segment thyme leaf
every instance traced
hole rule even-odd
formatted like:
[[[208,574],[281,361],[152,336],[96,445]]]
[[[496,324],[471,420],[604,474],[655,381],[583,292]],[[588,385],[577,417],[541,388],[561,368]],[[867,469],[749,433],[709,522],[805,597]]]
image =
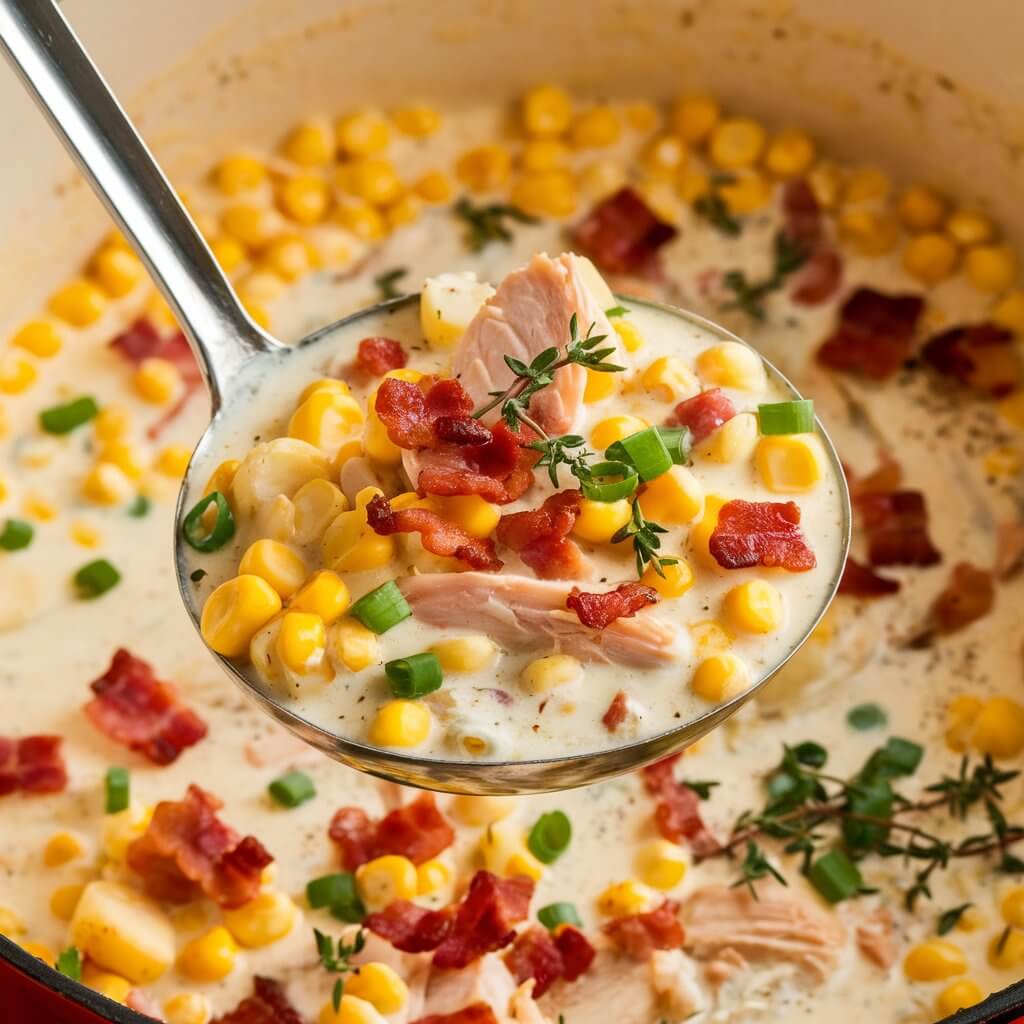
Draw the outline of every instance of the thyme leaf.
[[[363,928],[359,928],[350,944],[339,938],[336,944],[330,936],[314,928],[314,935],[320,964],[330,973],[343,975],[357,969],[351,962],[351,957],[362,951],[366,942],[366,935]],[[335,1012],[339,1012],[344,988],[344,977],[338,977],[332,990],[332,1002]]]
[[[808,255],[802,246],[781,231],[776,233],[773,244],[774,266],[771,274],[763,279],[751,281],[743,271],[735,269],[726,272],[723,279],[724,287],[732,292],[734,297],[719,308],[723,311],[741,310],[754,319],[762,321],[766,318],[765,301],[769,295],[783,287],[786,278],[805,263]]]
[[[537,224],[537,219],[512,205],[499,203],[475,205],[468,198],[462,197],[453,207],[453,213],[464,223],[464,240],[467,247],[474,252],[479,252],[493,241],[510,242],[513,236],[508,221],[524,224]]]

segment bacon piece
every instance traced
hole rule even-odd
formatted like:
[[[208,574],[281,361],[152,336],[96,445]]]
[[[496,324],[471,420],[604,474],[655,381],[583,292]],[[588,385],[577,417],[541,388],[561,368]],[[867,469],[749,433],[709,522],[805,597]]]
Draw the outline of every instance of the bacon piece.
[[[666,900],[653,911],[618,918],[604,925],[602,929],[619,951],[638,961],[646,960],[654,950],[679,949],[684,942],[684,930],[678,916],[679,904],[673,900]]]
[[[522,560],[541,579],[579,578],[587,574],[587,562],[577,544],[569,537],[580,511],[580,491],[560,491],[548,497],[538,509],[503,515],[498,525],[496,535],[499,542],[517,552]]]
[[[492,431],[481,422],[471,417],[466,418],[443,416],[437,419],[434,424],[434,432],[439,440],[454,444],[460,447],[471,446],[481,446],[489,443],[492,438]]]
[[[396,808],[373,824],[362,809],[354,806],[344,807],[335,813],[328,830],[329,837],[340,846],[345,870],[353,871],[362,864],[377,857],[392,854],[406,857],[418,865],[436,856],[453,843],[455,834],[451,825],[437,807],[434,796],[429,793],[424,793],[409,804]]]
[[[243,1000],[234,1010],[213,1019],[209,1024],[303,1024],[303,1019],[291,1003],[280,983],[272,979],[256,975],[253,980],[253,994]]]
[[[158,803],[145,833],[127,848],[127,865],[141,876],[147,892],[155,898],[172,902],[187,902],[204,894],[225,909],[243,906],[259,892],[262,870],[274,860],[259,841],[250,835],[240,839],[237,832],[218,818],[215,812],[223,806],[219,799],[193,784],[182,801],[162,801]]]
[[[478,1002],[448,1014],[433,1014],[419,1018],[411,1024],[499,1024],[498,1020],[490,1006],[482,1002]]]
[[[839,253],[826,236],[820,206],[809,184],[803,179],[796,179],[787,183],[782,190],[782,206],[784,218],[783,233],[805,253],[807,259],[791,278],[790,298],[800,305],[815,305],[825,302],[834,295],[840,284],[842,275],[842,261]]]
[[[671,842],[681,844],[684,840],[688,842],[697,858],[704,858],[720,850],[720,844],[701,817],[699,806],[700,800],[696,792],[683,782],[676,780],[674,773],[675,765],[681,755],[676,754],[647,766],[643,770],[644,782],[648,792],[657,798],[655,813],[655,823],[661,835]]]
[[[95,726],[116,742],[142,754],[154,764],[165,765],[173,763],[184,750],[202,740],[207,735],[207,726],[195,712],[182,704],[174,687],[157,679],[151,665],[122,648],[116,651],[106,672],[89,685],[96,696],[85,705],[85,712]]]
[[[34,735],[16,739],[0,736],[0,797],[18,791],[29,794],[44,794],[64,791],[68,781],[65,763],[61,751],[62,738],[54,735]]]
[[[575,246],[606,272],[656,277],[659,272],[658,250],[677,235],[677,231],[673,226],[660,220],[635,191],[626,186],[599,203],[576,227],[574,237]]]
[[[427,376],[415,383],[395,378],[384,378],[377,391],[374,406],[376,414],[385,426],[390,440],[400,447],[407,449],[432,447],[438,441],[433,428],[438,419],[469,418],[473,411],[472,399],[466,394],[457,379]]]
[[[822,365],[835,370],[858,372],[874,380],[883,380],[893,375],[910,356],[913,337],[925,303],[920,296],[908,294],[888,295],[862,286],[845,300],[839,310],[839,322],[834,332],[819,348],[817,358]]]
[[[838,590],[839,594],[862,598],[870,598],[888,596],[897,593],[901,587],[900,581],[880,576],[869,567],[848,556]]]
[[[532,996],[539,999],[563,973],[564,968],[563,957],[555,942],[544,927],[533,926],[517,935],[514,943],[503,959],[518,985],[531,978],[535,981]]]
[[[474,537],[432,510],[414,507],[395,510],[387,498],[377,494],[368,504],[366,510],[368,524],[378,535],[387,536],[397,533],[419,533],[424,548],[435,555],[458,558],[476,570],[499,571],[503,564],[496,556],[493,539]]]
[[[736,499],[726,503],[720,508],[718,520],[709,540],[709,551],[721,567],[728,569],[748,568],[758,565],[768,568],[779,567],[791,572],[803,572],[815,568],[816,558],[799,527],[801,516],[799,507],[793,502],[752,502]]]
[[[372,376],[382,376],[390,371],[404,367],[407,362],[407,355],[401,344],[397,341],[383,336],[375,336],[362,339],[358,346],[356,362],[359,369]]]
[[[996,398],[1004,397],[1016,389],[1021,381],[1021,362],[1012,332],[987,321],[976,324],[959,326],[943,331],[926,342],[921,351],[922,359],[940,373],[951,376],[974,391]]]
[[[452,906],[439,910],[430,910],[406,900],[396,900],[380,911],[369,915],[364,922],[364,926],[390,943],[395,948],[406,953],[421,953],[435,950],[450,931],[456,908]]]
[[[927,531],[928,517],[923,493],[915,490],[900,490],[888,492],[872,492],[858,496],[854,502],[867,536],[869,562],[873,566],[899,565],[929,566],[941,561],[941,555],[932,543]]]
[[[555,944],[562,956],[563,963],[562,978],[568,982],[575,981],[588,970],[596,956],[596,950],[580,930],[570,925],[562,925],[557,930],[555,937]]]
[[[614,733],[627,717],[628,709],[628,696],[624,690],[620,690],[614,696],[608,708],[602,717],[602,722],[610,733]]]
[[[735,407],[729,398],[718,387],[703,392],[678,404],[674,412],[674,422],[686,427],[690,430],[693,443],[698,443],[707,438],[710,434],[736,415]]]
[[[800,305],[811,306],[819,305],[829,300],[838,290],[842,281],[843,265],[839,250],[826,243],[816,248],[808,259],[794,274],[789,294],[792,301]]]
[[[825,237],[821,207],[812,188],[806,179],[798,178],[785,183],[781,191],[781,202],[784,224],[783,231],[788,239],[798,244],[809,254]]]
[[[987,614],[992,609],[995,599],[995,588],[992,573],[961,561],[953,567],[949,582],[933,603],[930,612],[930,621],[935,634],[946,635],[959,631]]]
[[[895,491],[901,488],[903,480],[902,466],[887,452],[882,449],[879,453],[879,466],[864,477],[859,477],[847,466],[843,466],[851,496],[855,500],[865,494]]]
[[[603,593],[590,593],[581,591],[574,586],[566,601],[567,608],[575,611],[581,623],[589,628],[602,630],[618,619],[632,617],[639,611],[658,602],[657,592],[652,588],[634,581],[621,583],[613,590]]]

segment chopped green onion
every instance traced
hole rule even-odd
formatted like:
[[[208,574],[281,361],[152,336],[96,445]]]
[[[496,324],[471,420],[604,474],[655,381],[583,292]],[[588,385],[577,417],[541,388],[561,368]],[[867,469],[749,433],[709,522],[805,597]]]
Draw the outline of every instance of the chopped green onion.
[[[128,769],[118,766],[114,766],[108,769],[105,778],[105,813],[112,814],[125,810],[130,804],[130,775]]]
[[[622,305],[618,305],[606,310],[605,311],[605,315],[610,319],[624,317],[631,311]]]
[[[235,521],[229,504],[222,492],[214,491],[200,500],[185,517],[182,528],[184,536],[189,545],[196,550],[205,553],[216,551],[231,539],[235,532]],[[210,528],[204,514],[212,505],[216,505],[216,519]]]
[[[357,892],[355,878],[352,873],[345,872],[326,875],[312,880],[306,885],[306,899],[312,909],[329,908],[333,915],[344,921],[355,923],[361,921],[367,914]]]
[[[72,946],[61,952],[55,965],[56,970],[72,980],[80,981],[82,972],[82,961],[80,952],[76,947]]]
[[[661,475],[671,468],[673,460],[657,428],[650,427],[629,436],[611,445],[605,454],[605,458],[610,461],[627,462],[635,467],[641,480],[648,481]]]
[[[287,808],[295,808],[317,795],[312,778],[302,772],[292,771],[276,779],[269,784],[268,789],[269,793],[278,803]]]
[[[443,677],[441,665],[437,655],[431,652],[424,652],[386,662],[384,666],[385,673],[389,681],[392,695],[397,698],[408,699],[417,698],[435,691],[442,685]]]
[[[49,433],[58,435],[65,434],[93,419],[99,412],[98,405],[92,397],[84,396],[67,403],[49,408],[40,412],[39,417],[40,424],[43,430]]]
[[[130,517],[137,518],[142,518],[148,515],[151,509],[151,502],[149,498],[144,495],[138,495],[128,508],[127,513]]]
[[[692,436],[688,427],[659,427],[654,428],[661,438],[675,465],[688,465],[690,461],[692,444]]]
[[[383,634],[412,614],[408,604],[393,579],[367,593],[351,606],[350,613],[369,629],[378,634]]]
[[[821,856],[808,870],[807,876],[812,885],[831,903],[837,903],[856,895],[860,890],[863,883],[861,874],[857,866],[842,850],[835,849]]]
[[[552,863],[560,857],[568,847],[571,840],[572,830],[569,818],[560,809],[542,814],[530,831],[527,842],[530,850],[539,861],[546,864]]]
[[[98,559],[83,566],[76,572],[73,579],[81,597],[85,599],[92,599],[100,596],[115,587],[122,579],[120,572],[106,559]]]
[[[782,435],[812,432],[814,428],[814,404],[812,400],[803,399],[776,403],[761,404],[758,408],[759,427],[761,435]]]
[[[590,466],[590,479],[581,482],[581,490],[584,497],[592,501],[611,502],[629,497],[636,491],[638,484],[637,472],[632,466],[621,462],[602,462]],[[607,480],[612,477],[619,477],[619,480]]]
[[[332,904],[330,910],[331,915],[341,921],[348,923],[361,923],[367,915],[367,911],[356,890],[354,876],[348,875],[351,880],[351,894]]]
[[[21,520],[10,518],[6,522],[3,530],[0,534],[0,549],[12,552],[23,549],[29,546],[34,536],[34,528],[31,523]]]
[[[852,708],[846,715],[847,722],[851,727],[859,731],[865,731],[884,726],[887,722],[887,714],[877,703],[866,703]]]
[[[557,902],[540,908],[537,913],[539,922],[551,932],[561,924],[567,924],[582,928],[582,923],[574,904],[569,902]]]

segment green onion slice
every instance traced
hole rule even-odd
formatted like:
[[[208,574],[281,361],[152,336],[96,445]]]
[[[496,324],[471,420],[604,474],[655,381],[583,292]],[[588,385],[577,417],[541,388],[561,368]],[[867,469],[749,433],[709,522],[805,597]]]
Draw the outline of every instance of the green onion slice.
[[[581,490],[585,498],[593,501],[612,502],[629,497],[636,491],[638,484],[638,474],[632,466],[622,462],[602,462],[590,466],[591,475],[589,479],[581,482]],[[617,480],[607,479],[618,476]]]
[[[185,517],[182,528],[185,539],[193,549],[205,553],[216,551],[231,539],[235,532],[235,521],[228,501],[220,491],[213,491],[200,500]],[[212,505],[216,505],[216,517],[212,527],[208,526],[205,514]]]
[[[814,428],[814,404],[812,400],[804,399],[777,403],[761,404],[758,408],[759,427],[761,435],[782,435],[812,432]]]
[[[648,481],[660,476],[672,467],[673,460],[657,428],[650,427],[629,436],[611,445],[605,454],[605,458],[610,461],[626,462],[634,466],[641,480]]]
[[[97,559],[81,567],[75,574],[73,578],[81,597],[89,599],[98,597],[115,587],[121,581],[122,575],[107,559]]]
[[[552,863],[562,855],[570,844],[572,833],[570,820],[564,812],[557,810],[542,814],[530,831],[527,842],[530,850],[539,861],[546,864]]]
[[[854,729],[861,731],[865,731],[885,726],[888,720],[885,710],[876,703],[865,703],[852,708],[847,714],[846,719],[848,724]]]
[[[10,518],[6,522],[3,530],[0,534],[0,549],[8,551],[16,551],[29,547],[34,535],[34,528],[31,523],[21,520]]]
[[[622,305],[618,305],[605,310],[605,315],[610,319],[623,317],[629,314],[630,310]]]
[[[117,813],[126,809],[130,802],[130,773],[125,767],[113,766],[105,773],[105,813],[110,814]]]
[[[76,947],[72,946],[62,951],[59,955],[55,967],[60,973],[73,980],[80,981],[82,972],[82,960],[80,952]]]
[[[295,808],[317,795],[313,780],[303,772],[291,771],[269,783],[268,790],[272,798],[286,808]]]
[[[325,875],[312,880],[306,885],[306,897],[310,907],[315,909],[328,908],[343,920],[353,922],[360,921],[367,915],[358,894],[353,873],[344,872]],[[339,911],[343,912],[347,916],[343,916]]]
[[[691,460],[692,438],[688,427],[659,427],[654,428],[661,438],[675,465],[688,465]]]
[[[143,518],[148,515],[151,509],[151,502],[149,498],[144,495],[138,495],[128,508],[127,513],[130,517],[137,518]]]
[[[538,920],[550,931],[554,931],[560,924],[569,924],[578,928],[582,927],[582,922],[574,904],[570,902],[557,902],[540,908],[537,913]]]
[[[842,850],[835,849],[821,856],[808,870],[807,876],[812,885],[831,903],[837,903],[856,895],[862,887],[863,882],[861,874],[857,866]]]
[[[411,616],[411,609],[393,579],[367,593],[351,606],[350,613],[369,629],[378,634],[383,634],[402,621]]]
[[[91,396],[83,396],[67,403],[49,408],[40,412],[39,417],[40,424],[43,430],[49,433],[59,435],[66,434],[94,418],[100,412],[96,402]]]
[[[442,685],[443,677],[441,665],[437,655],[431,652],[424,652],[386,662],[384,666],[385,673],[389,681],[392,694],[397,698],[410,699],[420,697],[435,691]]]

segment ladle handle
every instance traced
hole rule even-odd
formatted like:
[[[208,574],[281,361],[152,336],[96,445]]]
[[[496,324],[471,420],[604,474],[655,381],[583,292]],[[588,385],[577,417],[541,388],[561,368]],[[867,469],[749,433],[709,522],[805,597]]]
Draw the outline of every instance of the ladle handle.
[[[219,408],[234,376],[251,356],[279,346],[247,316],[190,216],[53,0],[0,0],[0,45],[92,187],[135,248],[176,315],[199,360],[211,394],[214,411]]]

